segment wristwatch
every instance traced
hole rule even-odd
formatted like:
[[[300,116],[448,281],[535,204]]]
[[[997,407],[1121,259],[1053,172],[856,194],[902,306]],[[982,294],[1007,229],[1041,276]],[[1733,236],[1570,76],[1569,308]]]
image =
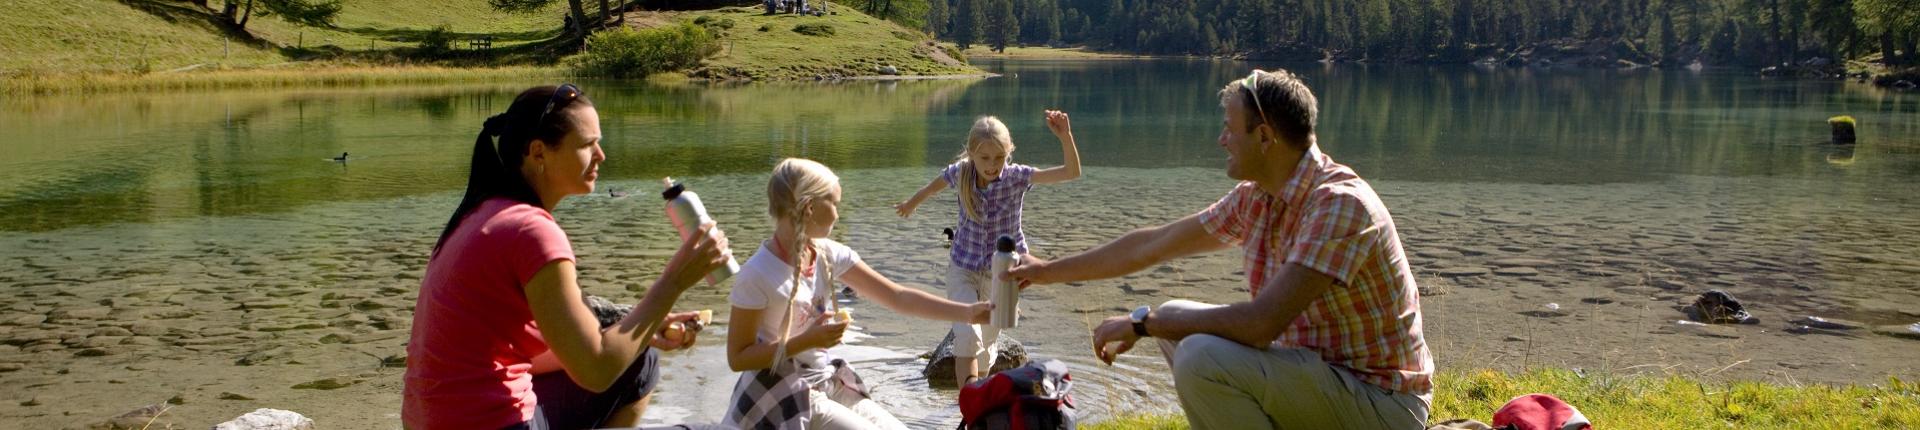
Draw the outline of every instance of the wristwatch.
[[[1152,337],[1147,333],[1146,324],[1151,312],[1151,307],[1143,305],[1133,310],[1129,316],[1134,333],[1140,337]]]

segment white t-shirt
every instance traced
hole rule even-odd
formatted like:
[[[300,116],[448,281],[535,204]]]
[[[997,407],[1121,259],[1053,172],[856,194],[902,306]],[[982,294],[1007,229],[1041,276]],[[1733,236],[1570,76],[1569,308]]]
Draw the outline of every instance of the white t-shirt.
[[[755,335],[760,343],[771,343],[777,341],[784,314],[776,306],[781,303],[791,303],[794,321],[787,337],[797,336],[805,331],[806,323],[821,313],[814,308],[816,294],[825,294],[830,303],[832,285],[825,286],[830,290],[816,292],[816,288],[824,279],[818,264],[830,261],[833,279],[838,279],[861,260],[857,253],[843,244],[827,239],[815,239],[814,245],[818,252],[814,277],[794,284],[794,268],[769,250],[768,242],[764,242],[736,275],[729,297],[730,304],[739,308],[763,310]],[[803,352],[788,351],[790,355],[808,369],[801,371],[810,382],[826,378],[831,358],[821,349],[811,349]],[[796,294],[802,298],[797,303],[789,299]]]

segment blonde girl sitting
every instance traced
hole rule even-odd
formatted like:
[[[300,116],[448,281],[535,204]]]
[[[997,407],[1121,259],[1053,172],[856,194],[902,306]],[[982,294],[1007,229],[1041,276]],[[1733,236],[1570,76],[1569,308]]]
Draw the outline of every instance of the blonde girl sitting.
[[[827,238],[837,220],[842,193],[837,176],[824,165],[805,159],[785,159],[775,167],[768,186],[769,213],[774,223],[774,236],[764,242],[737,274],[729,298],[732,310],[727,349],[728,363],[733,370],[743,372],[729,405],[726,423],[746,428],[767,427],[821,429],[902,429],[903,424],[873,401],[845,362],[833,359],[829,348],[839,344],[850,321],[831,312],[833,281],[837,279],[876,304],[916,317],[959,322],[987,322],[991,305],[984,303],[959,303],[895,284],[867,265],[851,248]]]

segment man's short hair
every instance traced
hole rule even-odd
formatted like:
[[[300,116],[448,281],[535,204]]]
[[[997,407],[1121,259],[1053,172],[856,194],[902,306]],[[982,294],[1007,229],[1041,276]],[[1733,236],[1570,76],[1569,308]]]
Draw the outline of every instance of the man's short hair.
[[[1317,124],[1317,99],[1299,76],[1283,69],[1268,72],[1257,69],[1246,78],[1236,80],[1226,85],[1220,92],[1222,107],[1238,99],[1245,111],[1251,113],[1248,123],[1248,132],[1264,122],[1278,132],[1283,141],[1297,148],[1304,149]]]

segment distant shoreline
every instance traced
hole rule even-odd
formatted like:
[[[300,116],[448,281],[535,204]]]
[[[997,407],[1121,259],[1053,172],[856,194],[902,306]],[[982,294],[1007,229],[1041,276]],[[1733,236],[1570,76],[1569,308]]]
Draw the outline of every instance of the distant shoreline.
[[[560,77],[567,76],[565,68],[550,66],[521,66],[474,68],[415,66],[318,65],[277,68],[255,68],[202,71],[160,72],[144,74],[79,72],[58,74],[8,76],[0,79],[0,94],[44,95],[49,94],[242,89],[358,87],[463,83],[481,83],[509,79]]]

